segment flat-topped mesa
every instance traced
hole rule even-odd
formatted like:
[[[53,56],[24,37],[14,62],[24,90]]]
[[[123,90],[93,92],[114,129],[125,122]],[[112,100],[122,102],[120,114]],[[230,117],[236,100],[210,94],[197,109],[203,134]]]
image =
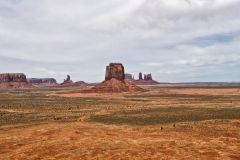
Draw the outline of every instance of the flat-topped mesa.
[[[29,83],[35,86],[39,87],[52,86],[56,86],[58,85],[56,79],[52,78],[29,78],[27,79],[28,83]]]
[[[28,82],[32,84],[37,84],[48,83],[51,84],[49,83],[53,84],[56,84],[57,83],[56,79],[52,78],[30,78],[26,80],[28,81]]]
[[[106,66],[105,80],[111,80],[113,78],[123,81],[125,79],[124,66],[120,63],[110,63],[109,66]]]
[[[0,83],[15,82],[23,82],[27,83],[27,79],[25,74],[21,73],[3,73],[5,74],[0,74]]]
[[[27,79],[25,74],[21,73],[2,73],[4,74],[0,74],[0,89],[11,89],[28,88],[32,88],[33,86],[27,82]]]
[[[126,73],[125,76],[125,80],[129,80],[133,81],[134,80],[134,76],[132,74]]]

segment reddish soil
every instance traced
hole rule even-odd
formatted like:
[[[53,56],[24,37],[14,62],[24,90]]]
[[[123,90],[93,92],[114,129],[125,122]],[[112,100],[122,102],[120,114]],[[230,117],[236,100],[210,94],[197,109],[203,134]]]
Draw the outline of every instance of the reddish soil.
[[[240,121],[202,121],[204,122],[186,123],[178,123],[174,126],[170,125],[154,126],[122,126],[104,125],[91,123],[79,122],[60,124],[62,123],[51,123],[32,126],[20,126],[16,127],[6,126],[0,128],[0,159],[4,160],[9,159],[20,159],[24,160],[37,159],[140,159],[210,159],[240,159]]]

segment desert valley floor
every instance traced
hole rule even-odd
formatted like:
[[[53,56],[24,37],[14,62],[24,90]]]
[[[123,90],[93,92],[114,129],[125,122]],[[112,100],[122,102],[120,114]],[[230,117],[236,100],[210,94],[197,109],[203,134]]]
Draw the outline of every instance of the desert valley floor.
[[[164,88],[155,86],[153,87],[144,87],[150,91],[135,93],[103,94],[89,94],[79,93],[63,94],[67,90],[81,90],[81,88],[71,88],[65,89],[61,88],[45,89],[13,90],[0,91],[0,159],[4,160],[9,159],[20,159],[24,160],[31,159],[108,159],[203,159],[240,159],[240,89],[224,87],[218,88]]]

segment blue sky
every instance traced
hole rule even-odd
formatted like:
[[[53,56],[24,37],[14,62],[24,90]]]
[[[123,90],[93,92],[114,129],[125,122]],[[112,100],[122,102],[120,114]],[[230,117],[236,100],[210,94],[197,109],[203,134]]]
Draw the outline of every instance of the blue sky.
[[[29,77],[51,77],[56,78],[60,83],[69,73],[74,81],[81,80],[89,82],[94,82],[103,80],[105,67],[109,62],[123,62],[127,72],[137,76],[138,72],[152,73],[155,80],[163,82],[222,81],[240,81],[240,73],[238,69],[240,65],[240,0],[142,0],[41,0],[37,1],[27,0],[0,0],[0,72],[23,72]]]

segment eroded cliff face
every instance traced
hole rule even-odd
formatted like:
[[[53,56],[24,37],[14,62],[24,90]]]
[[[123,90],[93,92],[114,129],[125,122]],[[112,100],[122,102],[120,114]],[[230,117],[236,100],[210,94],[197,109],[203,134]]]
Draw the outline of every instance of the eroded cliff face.
[[[125,78],[126,80],[130,80],[133,81],[134,80],[134,76],[132,74],[126,73],[125,74]]]
[[[27,79],[25,74],[21,73],[3,73],[5,74],[0,74],[0,83],[15,82],[26,82],[27,84]]]
[[[125,80],[125,76],[124,67],[121,63],[110,63],[106,68],[105,75],[105,79],[103,82],[96,85],[92,88],[83,92],[88,93],[111,93],[132,92],[145,91],[145,90],[139,87],[138,87],[130,81],[129,80]]]
[[[3,73],[5,74],[0,74],[0,89],[10,89],[27,88],[32,88],[33,86],[27,82],[27,79],[25,74],[21,73]]]
[[[26,80],[28,81],[28,82],[32,84],[41,84],[41,83],[56,84],[57,83],[56,79],[52,78],[31,78]]]
[[[125,79],[124,66],[120,63],[110,63],[107,67],[106,65],[105,80],[111,80],[113,78],[123,81]]]
[[[53,86],[58,85],[56,79],[52,78],[30,78],[26,80],[29,82],[27,83],[29,83],[36,86]]]
[[[153,80],[151,72],[150,74],[143,74],[141,71],[139,74],[139,79],[137,80],[135,80],[132,82],[136,85],[157,85],[160,83],[158,82],[154,80]]]

